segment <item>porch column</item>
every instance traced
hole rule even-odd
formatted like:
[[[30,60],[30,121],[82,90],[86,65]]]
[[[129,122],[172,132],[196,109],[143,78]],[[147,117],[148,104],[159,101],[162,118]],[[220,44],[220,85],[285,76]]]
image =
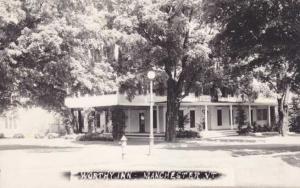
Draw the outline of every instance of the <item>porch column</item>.
[[[157,126],[156,133],[160,133],[160,128],[159,124],[160,126],[159,121],[159,107],[157,104],[156,109],[156,118]]]
[[[88,115],[85,111],[83,114],[84,120],[83,132],[88,132]]]
[[[250,126],[252,126],[251,113],[251,105],[249,103],[249,113],[248,117]]]
[[[279,117],[278,110],[278,106],[276,106],[278,105],[274,106],[274,111],[275,115],[274,113],[275,118],[275,122],[278,122]]]
[[[271,119],[270,108],[270,104],[268,107],[268,126],[271,127]]]
[[[231,104],[230,106],[230,126],[232,130],[233,128],[233,109]]]
[[[163,108],[163,131],[166,132],[166,110],[164,105]]]
[[[205,131],[208,131],[208,118],[207,115],[208,117],[207,113],[208,109],[206,104],[205,107]]]

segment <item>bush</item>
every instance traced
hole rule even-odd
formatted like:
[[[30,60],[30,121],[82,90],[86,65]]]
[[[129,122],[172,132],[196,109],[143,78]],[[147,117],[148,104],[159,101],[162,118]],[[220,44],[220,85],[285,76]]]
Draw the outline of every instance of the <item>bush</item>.
[[[2,138],[6,138],[5,137],[4,133],[0,133],[0,139]]]
[[[59,134],[55,133],[48,133],[47,136],[48,139],[52,139],[60,137],[59,136]]]
[[[291,127],[290,130],[290,132],[300,133],[300,127]]]
[[[240,126],[237,132],[239,135],[247,135],[251,132],[253,132],[253,128],[248,124],[249,125],[241,126]]]
[[[17,133],[13,135],[13,138],[22,139],[26,137],[21,133]]]
[[[294,97],[292,97],[291,106],[289,110],[289,128],[290,132],[300,132],[300,109],[299,107],[300,97],[298,96]]]
[[[68,134],[70,135],[66,135],[65,134],[64,139],[69,139],[76,140],[78,136],[79,137],[83,135],[81,134],[82,135],[74,134]]]
[[[269,126],[265,125],[262,127],[262,132],[270,132],[271,130],[271,128]]]
[[[241,105],[238,105],[237,111],[237,115],[235,119],[235,121],[238,125],[238,129],[242,129],[243,126],[247,125],[246,118],[247,120],[245,111]]]
[[[190,130],[184,130],[180,129],[179,131],[176,131],[176,137],[179,138],[200,138],[199,132]]]
[[[39,133],[38,133],[34,135],[35,140],[36,139],[40,139],[44,138],[44,135]]]
[[[257,132],[267,132],[274,131],[271,129],[274,129],[266,125],[261,126],[261,125],[252,124],[254,125],[251,127],[253,127],[253,131],[254,133]]]
[[[113,138],[111,134],[107,134],[93,133],[90,133],[77,137],[77,140],[82,141],[113,141]]]
[[[248,124],[240,127],[238,127],[238,131],[237,131],[239,135],[248,135],[250,133],[256,133],[269,132],[273,132],[273,131],[277,132],[278,130],[277,126],[274,126],[270,127],[266,125],[260,126],[262,125],[257,125],[256,122],[253,122],[251,127],[249,124],[250,123],[246,123]]]

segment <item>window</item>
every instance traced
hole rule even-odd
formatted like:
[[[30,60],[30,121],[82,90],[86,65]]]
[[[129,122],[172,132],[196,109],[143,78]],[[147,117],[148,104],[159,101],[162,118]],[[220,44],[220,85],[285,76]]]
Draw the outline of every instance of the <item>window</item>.
[[[183,128],[184,126],[184,111],[183,110],[179,110],[178,120],[178,124],[179,128]]]
[[[109,111],[107,110],[105,110],[105,125],[107,125],[109,121]]]
[[[218,110],[217,111],[217,120],[218,126],[222,126],[222,110],[220,109]]]
[[[153,110],[153,128],[157,128],[157,111],[155,110]]]
[[[101,116],[100,112],[97,112],[96,115],[96,127],[99,128],[100,128],[100,114]]]
[[[257,120],[259,121],[262,120],[260,121],[264,120],[267,120],[268,113],[267,109],[257,109]]]
[[[190,126],[191,128],[195,128],[195,112],[196,111],[192,110],[190,112]]]

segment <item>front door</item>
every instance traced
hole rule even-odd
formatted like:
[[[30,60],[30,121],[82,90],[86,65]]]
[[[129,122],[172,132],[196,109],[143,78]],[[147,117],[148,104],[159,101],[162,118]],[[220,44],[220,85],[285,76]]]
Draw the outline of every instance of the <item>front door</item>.
[[[218,126],[222,126],[222,109],[218,109],[217,112],[217,124]]]
[[[139,113],[139,131],[140,133],[144,133],[145,131],[145,117],[144,113]]]

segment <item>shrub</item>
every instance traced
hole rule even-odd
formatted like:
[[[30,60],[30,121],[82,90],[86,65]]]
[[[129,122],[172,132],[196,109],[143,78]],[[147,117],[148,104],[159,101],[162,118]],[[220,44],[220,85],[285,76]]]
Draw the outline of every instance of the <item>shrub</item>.
[[[262,132],[270,132],[271,130],[271,128],[269,126],[265,125],[263,125],[262,130]]]
[[[39,133],[38,133],[34,135],[35,140],[36,139],[40,139],[44,138],[44,135]]]
[[[107,134],[93,133],[90,133],[77,137],[77,140],[82,141],[113,141],[113,138],[111,134]]]
[[[262,126],[260,125],[257,126],[257,131],[255,132],[262,132]]]
[[[17,133],[13,135],[13,138],[22,139],[26,137],[21,133]]]
[[[266,125],[260,126],[262,125],[258,125],[254,124],[251,126],[253,127],[253,131],[254,133],[259,132],[268,132],[273,131],[273,128]]]
[[[246,126],[239,127],[238,131],[236,132],[240,135],[247,135],[251,132],[253,132],[253,129],[249,124]]]
[[[183,110],[180,110],[178,115],[178,119],[177,124],[179,124],[175,127],[177,127],[181,130],[184,130],[184,126],[190,122],[189,115],[189,114],[184,115],[183,112]]]
[[[275,124],[271,126],[270,131],[275,132],[279,132],[279,128],[278,124]]]
[[[48,133],[47,136],[48,139],[52,139],[60,137],[59,136],[59,134],[55,133]]]
[[[73,134],[69,134],[68,136],[68,134],[64,136],[64,139],[70,139],[74,140],[78,138],[76,137],[79,137],[83,135]]]
[[[6,138],[5,137],[4,133],[0,133],[0,139],[2,138]]]
[[[300,97],[298,96],[294,97],[292,97],[291,106],[289,110],[289,130],[292,132],[300,132],[300,109],[299,107]]]
[[[247,120],[245,112],[242,106],[240,104],[237,109],[237,117],[236,115],[235,121],[238,125],[238,129],[242,129],[243,126],[247,125],[246,118]]]
[[[176,131],[176,137],[179,138],[200,138],[199,132],[190,130],[184,130],[180,129],[179,131]]]

